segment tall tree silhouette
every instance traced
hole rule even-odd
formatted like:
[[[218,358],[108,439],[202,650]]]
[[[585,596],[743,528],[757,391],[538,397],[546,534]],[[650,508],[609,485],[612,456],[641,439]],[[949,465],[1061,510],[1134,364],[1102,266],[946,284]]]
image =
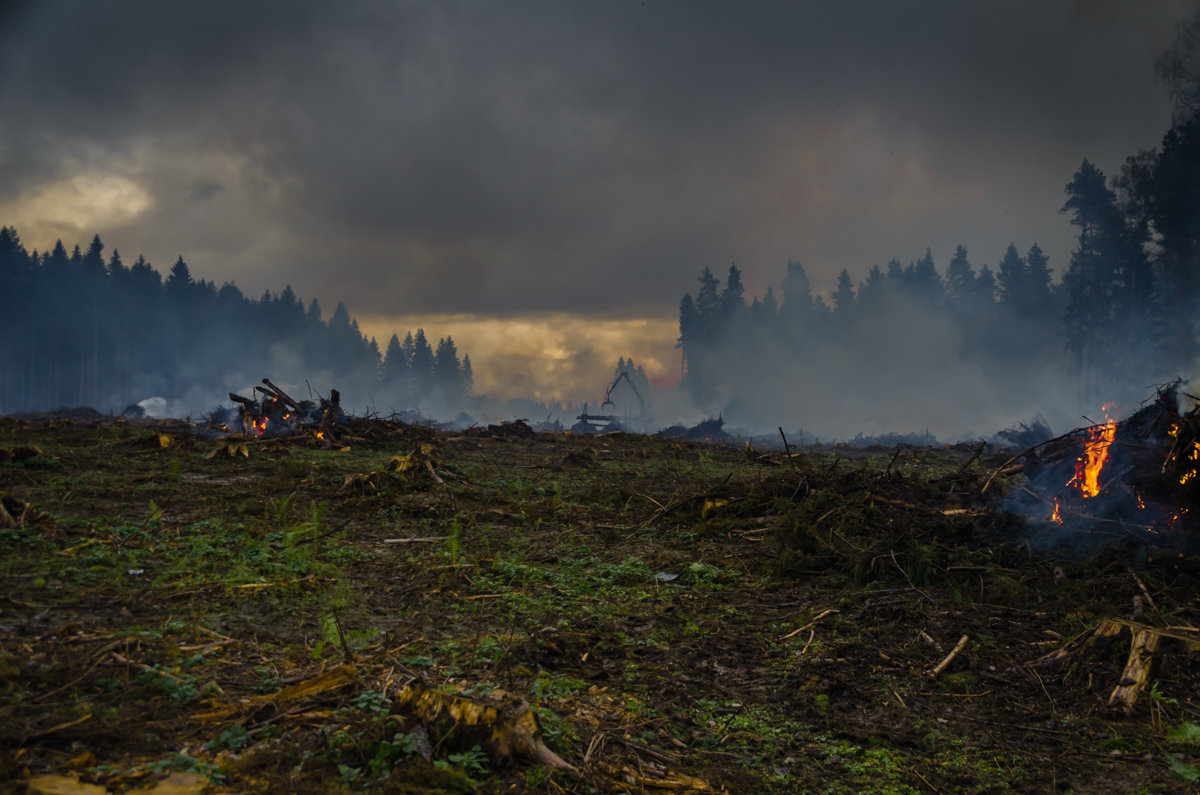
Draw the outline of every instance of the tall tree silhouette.
[[[1108,373],[1111,359],[1102,353],[1113,344],[1112,332],[1116,317],[1115,298],[1121,273],[1121,220],[1116,209],[1114,193],[1106,186],[1104,174],[1085,158],[1066,189],[1068,197],[1060,212],[1069,213],[1071,223],[1079,228],[1079,237],[1063,282],[1068,301],[1060,327],[1069,352],[1080,374],[1082,395],[1086,399],[1095,393],[1099,377]]]

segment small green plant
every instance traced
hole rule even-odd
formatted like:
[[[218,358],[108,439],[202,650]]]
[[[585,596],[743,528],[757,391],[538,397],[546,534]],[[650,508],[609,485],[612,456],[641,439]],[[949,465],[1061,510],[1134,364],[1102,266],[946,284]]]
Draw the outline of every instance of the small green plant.
[[[1200,747],[1200,725],[1190,722],[1184,722],[1174,729],[1169,736],[1169,740],[1173,744],[1196,747]]]
[[[339,774],[347,786],[353,786],[355,782],[360,776],[362,772],[362,767],[353,767],[340,763],[337,767]]]
[[[554,676],[542,670],[530,685],[529,693],[537,700],[555,700],[575,692],[586,690],[589,686],[589,682],[568,676]]]
[[[227,749],[235,751],[239,750],[249,743],[249,733],[242,727],[238,725],[233,725],[226,728],[213,740],[205,746],[210,750],[218,750]]]
[[[480,775],[487,774],[485,764],[489,759],[478,744],[463,752],[449,754],[445,761],[441,760],[435,761],[434,765],[438,767],[446,767],[453,766],[458,767],[467,773]]]
[[[444,554],[449,559],[451,566],[457,566],[461,552],[461,526],[456,516],[451,522],[449,528],[448,535],[445,541],[444,550]]]
[[[197,683],[196,677],[186,676],[181,676],[160,665],[153,665],[142,671],[136,679],[136,683],[158,690],[174,700],[186,700],[196,697],[202,693],[213,692],[217,689],[216,682],[209,682],[202,685]]]
[[[260,679],[253,687],[254,691],[260,693],[270,693],[279,691],[283,686],[283,681],[274,669],[264,665],[254,666],[254,671],[259,675]]]
[[[267,518],[282,522],[292,499],[296,496],[296,492],[292,490],[289,494],[267,501],[266,510]]]
[[[390,700],[385,697],[382,692],[371,690],[365,690],[354,698],[351,702],[352,706],[356,709],[370,713],[377,717],[388,715],[390,712]]]
[[[1200,771],[1194,766],[1183,761],[1179,754],[1169,753],[1166,756],[1168,764],[1168,769],[1171,774],[1191,784],[1200,783]]]
[[[577,733],[553,711],[542,707],[532,707],[543,736],[549,747],[560,752],[569,751],[579,740]]]
[[[1172,707],[1178,705],[1178,699],[1172,697],[1168,697],[1159,690],[1159,682],[1155,681],[1152,685],[1149,693],[1151,700],[1151,721],[1155,731],[1161,732],[1165,724],[1164,715],[1167,707]]]
[[[827,694],[821,693],[814,696],[814,704],[822,716],[828,730],[830,726],[830,700]]]
[[[694,585],[718,582],[722,576],[722,570],[718,567],[702,562],[694,562],[688,566],[687,571],[688,580]]]
[[[369,778],[377,782],[386,779],[397,762],[408,756],[428,754],[429,749],[421,746],[428,746],[428,738],[423,736],[423,729],[406,733],[395,733],[392,739],[379,742],[367,762],[366,771]]]

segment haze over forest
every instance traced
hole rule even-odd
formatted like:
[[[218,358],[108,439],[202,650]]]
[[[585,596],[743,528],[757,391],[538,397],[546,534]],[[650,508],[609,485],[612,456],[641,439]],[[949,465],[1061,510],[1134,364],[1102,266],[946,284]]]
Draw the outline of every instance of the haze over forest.
[[[1108,400],[1136,404],[1156,382],[1197,375],[1200,125],[1200,26],[1196,2],[1091,2],[752,4],[649,2],[572,6],[543,2],[292,6],[286,15],[222,3],[164,5],[15,3],[0,18],[0,210],[0,276],[12,301],[0,357],[0,412],[87,403],[110,410],[157,394],[177,412],[198,413],[264,375],[293,387],[341,388],[351,409],[422,410],[444,420],[463,410],[482,421],[555,410],[568,426],[582,401],[594,404],[630,356],[658,426],[720,413],[738,429],[802,428],[827,437],[929,430],[943,439],[983,435],[1040,413],[1063,431]]]

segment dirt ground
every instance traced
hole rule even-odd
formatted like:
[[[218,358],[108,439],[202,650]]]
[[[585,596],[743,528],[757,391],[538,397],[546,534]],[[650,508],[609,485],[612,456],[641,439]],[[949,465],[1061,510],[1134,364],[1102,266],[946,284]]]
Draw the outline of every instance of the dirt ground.
[[[78,792],[795,792],[1180,792],[1200,783],[1200,560],[1182,540],[1107,529],[1034,527],[1003,509],[1020,476],[1003,475],[980,491],[1006,457],[970,445],[932,449],[803,448],[796,454],[620,434],[593,437],[478,431],[448,435],[414,427],[336,439],[200,440],[184,422],[136,422],[0,419],[0,544],[0,789],[12,792],[68,784]],[[1109,704],[1118,686],[1137,699]]]

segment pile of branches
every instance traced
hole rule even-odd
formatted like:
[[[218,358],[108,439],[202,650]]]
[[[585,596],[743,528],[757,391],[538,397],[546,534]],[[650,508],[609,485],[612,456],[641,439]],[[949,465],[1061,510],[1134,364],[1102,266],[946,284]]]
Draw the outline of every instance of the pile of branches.
[[[1192,512],[1200,506],[1200,403],[1186,413],[1179,413],[1179,381],[1160,388],[1149,403],[1125,419],[1086,426],[1040,443],[1010,459],[1029,480],[1012,499],[1013,507],[1043,522],[1092,533],[1155,534],[1158,541],[1186,542],[1193,534],[1188,531],[1198,518]],[[1089,483],[1085,472],[1090,461],[1095,473]]]
[[[346,421],[347,417],[341,408],[339,391],[332,388],[329,398],[320,397],[316,400],[297,401],[268,379],[263,377],[262,384],[254,387],[255,397],[250,398],[231,392],[228,397],[236,404],[236,408],[215,410],[209,417],[206,429],[207,435],[216,436],[238,434],[250,437],[269,437],[308,433],[324,438],[330,437],[335,425]]]
[[[724,422],[723,417],[708,418],[694,426],[688,427],[681,425],[674,425],[660,431],[656,434],[656,438],[667,439],[673,439],[693,441],[711,441],[715,442],[726,441],[730,438],[728,433],[723,430]]]
[[[396,414],[390,417],[349,415],[341,408],[339,390],[331,388],[329,398],[319,396],[314,400],[298,401],[265,377],[261,385],[254,387],[254,399],[234,393],[229,394],[234,407],[217,409],[199,429],[200,436],[222,440],[230,455],[249,455],[245,443],[252,441],[281,441],[292,439],[319,446],[342,445],[350,443],[387,443],[402,440],[418,443],[438,442],[438,433],[434,429],[404,422]]]

